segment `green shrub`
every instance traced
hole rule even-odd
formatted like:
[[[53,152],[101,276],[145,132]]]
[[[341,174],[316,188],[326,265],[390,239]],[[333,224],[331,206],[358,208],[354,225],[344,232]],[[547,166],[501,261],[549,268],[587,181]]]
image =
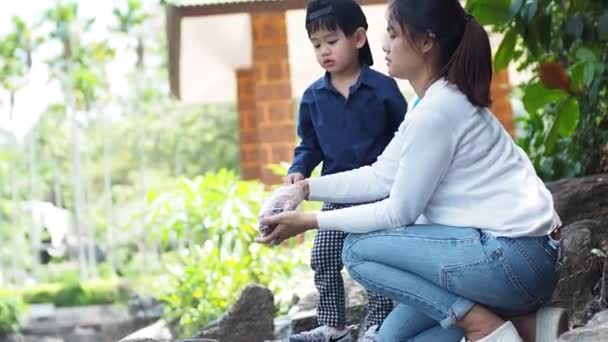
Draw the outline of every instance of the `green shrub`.
[[[26,303],[32,304],[51,303],[55,301],[56,294],[61,288],[61,284],[40,284],[33,287],[28,288],[22,291],[22,295],[23,299]]]
[[[126,302],[129,298],[131,293],[130,289],[114,281],[98,281],[96,282],[84,283],[83,288],[85,292],[85,297],[84,301],[85,305],[91,305],[108,304]]]
[[[168,320],[177,320],[185,336],[203,326],[226,310],[235,300],[244,286],[252,282],[268,286],[275,294],[279,308],[285,310],[289,299],[281,295],[294,286],[291,280],[294,272],[304,268],[309,249],[308,245],[296,245],[293,239],[288,242],[290,248],[284,247],[269,248],[253,242],[258,235],[257,218],[260,203],[266,196],[263,185],[258,182],[240,180],[234,172],[222,170],[193,179],[183,179],[177,182],[173,191],[157,194],[152,191],[149,196],[150,202],[146,218],[146,228],[152,233],[150,238],[161,240],[167,252],[163,258],[169,278],[169,288],[163,299],[167,304],[166,315]]]
[[[68,282],[64,284],[42,284],[27,289],[22,292],[23,300],[29,304],[52,303],[59,307],[64,307],[108,304],[120,302],[125,302],[129,299],[130,291],[128,288],[121,285],[116,280],[100,280],[92,282],[82,283],[76,281]]]
[[[67,284],[56,293],[54,300],[54,304],[59,307],[63,307],[78,306],[86,305],[86,294],[84,290],[79,282],[73,282]]]
[[[15,331],[18,326],[20,313],[23,307],[22,302],[18,298],[14,297],[10,298],[6,298],[0,297],[0,336],[8,334]]]

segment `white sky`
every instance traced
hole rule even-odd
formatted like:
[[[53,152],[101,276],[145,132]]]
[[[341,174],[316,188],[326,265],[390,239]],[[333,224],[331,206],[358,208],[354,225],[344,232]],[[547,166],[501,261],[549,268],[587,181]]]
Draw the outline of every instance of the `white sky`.
[[[48,46],[34,54],[34,60],[28,85],[20,90],[16,96],[13,121],[9,122],[9,96],[4,90],[0,90],[0,128],[7,129],[14,132],[18,137],[22,137],[50,103],[61,101],[61,94],[56,84],[49,84],[47,68],[43,60],[54,54],[52,46]],[[56,0],[21,0],[19,1],[3,1],[2,8],[0,12],[0,36],[6,35],[12,28],[12,17],[17,16],[30,25],[39,20],[45,10],[55,6]],[[81,0],[77,2],[79,6],[79,18],[97,18],[90,36],[94,39],[101,39],[106,36],[108,26],[113,24],[113,17],[112,10],[118,4],[125,4],[124,0]],[[109,68],[113,91],[120,91],[126,89],[126,80],[124,76],[130,67],[131,59],[122,57],[117,59]],[[143,0],[142,2],[148,6],[159,5],[157,0]]]

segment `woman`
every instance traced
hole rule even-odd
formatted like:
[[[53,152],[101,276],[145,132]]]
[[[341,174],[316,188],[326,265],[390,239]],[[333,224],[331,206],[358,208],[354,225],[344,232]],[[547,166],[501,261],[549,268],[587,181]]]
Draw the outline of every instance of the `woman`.
[[[384,47],[391,76],[409,80],[421,102],[406,117],[392,141],[374,164],[351,171],[302,181],[279,191],[267,200],[268,207],[294,208],[305,199],[342,203],[377,202],[361,206],[319,213],[287,212],[272,216],[269,212],[262,212],[261,224],[274,228],[272,233],[257,240],[262,243],[277,243],[310,229],[337,230],[351,233],[345,243],[342,256],[345,265],[352,277],[368,289],[399,302],[380,329],[380,340],[385,341],[459,341],[464,336],[469,341],[522,341],[512,322],[504,319],[535,312],[551,295],[559,277],[559,243],[554,238],[561,223],[553,208],[552,196],[538,177],[525,153],[517,147],[498,121],[487,108],[490,104],[491,51],[487,34],[481,25],[463,9],[458,0],[391,0],[388,12],[388,40]],[[559,314],[546,323],[545,316],[536,315],[537,330],[549,336],[525,336],[529,340],[554,340],[558,332]],[[512,321],[518,323],[523,333],[531,320],[521,317]]]

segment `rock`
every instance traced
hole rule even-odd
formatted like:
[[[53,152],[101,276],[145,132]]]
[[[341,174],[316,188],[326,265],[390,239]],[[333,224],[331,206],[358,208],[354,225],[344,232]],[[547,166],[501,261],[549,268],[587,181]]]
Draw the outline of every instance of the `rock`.
[[[298,333],[303,331],[307,331],[315,328],[318,326],[317,319],[317,313],[315,308],[311,310],[303,311],[299,311],[291,315],[290,314],[291,322],[291,333]]]
[[[604,310],[604,311],[599,312],[593,316],[591,320],[587,323],[586,327],[593,327],[598,326],[602,324],[604,324],[608,322],[608,310]]]
[[[580,341],[591,342],[601,342],[608,341],[608,310],[606,310],[596,314],[589,322],[587,325],[581,328],[575,329],[564,334],[559,338],[558,342],[576,342]]]
[[[241,342],[260,342],[273,339],[274,299],[272,292],[263,286],[252,284],[246,287],[233,307],[216,322],[198,332],[194,337],[199,338],[207,338],[216,339],[220,341]]]
[[[5,342],[64,342],[64,340],[60,338],[47,336],[30,336],[18,334],[12,334],[0,337],[0,341]]]
[[[601,172],[608,172],[608,143],[601,148],[600,157],[600,166]]]
[[[124,342],[219,342],[218,340],[212,339],[200,338],[178,339],[164,339],[144,338],[138,338],[134,339],[131,339]]]
[[[163,314],[165,304],[157,299],[153,297],[149,296],[141,296],[135,293],[134,293],[129,300],[127,304],[129,314],[134,317],[142,319],[159,319]]]
[[[288,316],[281,316],[274,319],[274,340],[282,340],[287,339],[292,332],[292,319]]]
[[[588,219],[599,220],[603,224],[608,222],[608,182],[608,173],[572,179],[566,179],[545,184],[553,194],[556,210],[559,214],[565,226],[577,221]]]
[[[218,340],[202,338],[177,339],[163,339],[143,338],[138,338],[134,339],[131,339],[124,342],[219,342]]]
[[[318,302],[318,293],[311,278],[307,280],[296,290],[297,303],[289,310],[288,316],[291,320],[290,333],[296,333],[313,329],[318,326],[316,309]],[[350,277],[346,271],[342,272],[344,282],[346,306],[346,317],[347,325],[359,325],[364,319],[367,313],[366,304],[367,301],[364,289]],[[285,337],[281,334],[274,337],[278,339]]]
[[[101,333],[101,328],[98,326],[85,327],[77,326],[70,332],[65,336],[65,342],[106,342],[107,338]]]
[[[594,255],[591,251],[603,249],[602,243],[606,241],[606,235],[603,227],[597,220],[582,220],[571,224],[565,227],[562,234],[562,256],[563,267],[557,287],[552,298],[551,302],[567,309],[570,314],[570,327],[583,326],[592,315],[600,309],[597,305],[598,284],[602,278],[603,262],[604,258]]]
[[[604,308],[599,300],[602,290],[606,291],[602,276],[608,251],[608,195],[608,173],[573,179],[566,179],[546,184],[554,196],[555,208],[563,222],[562,235],[562,261],[564,265],[561,273],[560,280],[551,301],[555,304],[566,308],[570,314],[570,327],[578,327],[583,325],[597,312]]]
[[[111,305],[90,306],[59,308],[54,308],[52,316],[40,315],[29,316],[19,331],[25,336],[36,336],[39,342],[45,336],[57,337],[63,342],[115,342],[130,333],[150,324],[149,320],[131,317],[124,309]]]

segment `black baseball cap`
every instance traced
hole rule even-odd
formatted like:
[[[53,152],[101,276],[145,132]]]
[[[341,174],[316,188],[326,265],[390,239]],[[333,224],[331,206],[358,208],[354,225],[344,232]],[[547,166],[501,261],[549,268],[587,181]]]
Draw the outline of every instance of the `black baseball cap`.
[[[334,17],[338,26],[347,36],[353,33],[360,27],[367,30],[368,26],[366,18],[360,5],[354,0],[312,0],[308,2],[306,13],[306,26],[310,33],[309,27],[314,21],[328,19]],[[373,59],[367,39],[365,45],[359,49],[359,59],[360,63],[365,64],[369,66],[373,65]]]

